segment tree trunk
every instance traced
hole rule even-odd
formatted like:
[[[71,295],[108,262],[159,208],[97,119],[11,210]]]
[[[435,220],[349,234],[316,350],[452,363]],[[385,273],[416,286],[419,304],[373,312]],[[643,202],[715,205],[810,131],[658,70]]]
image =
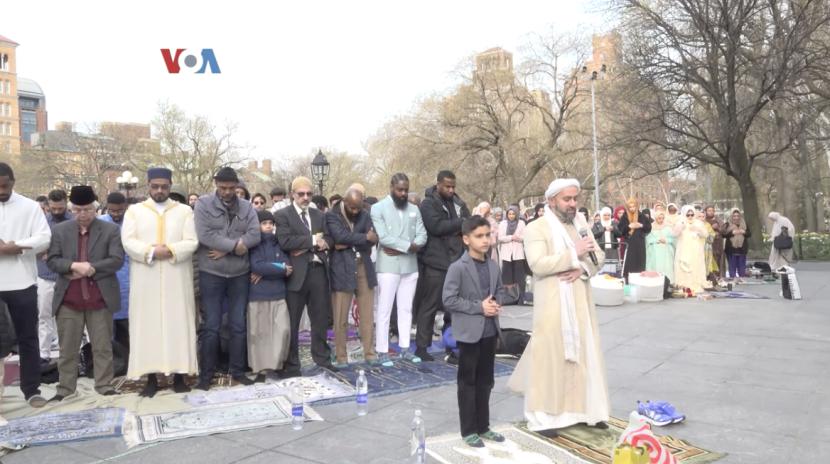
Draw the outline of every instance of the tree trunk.
[[[740,188],[744,213],[744,219],[751,233],[749,240],[750,253],[754,252],[758,253],[762,252],[763,245],[762,228],[763,224],[762,217],[758,206],[756,188],[748,174],[742,178],[736,179]]]
[[[812,232],[817,232],[817,227],[815,198],[815,192],[819,191],[813,181],[813,177],[811,174],[811,165],[804,132],[799,133],[798,142],[798,147],[800,176],[803,188],[801,190],[802,194],[803,210],[806,221],[806,229]]]

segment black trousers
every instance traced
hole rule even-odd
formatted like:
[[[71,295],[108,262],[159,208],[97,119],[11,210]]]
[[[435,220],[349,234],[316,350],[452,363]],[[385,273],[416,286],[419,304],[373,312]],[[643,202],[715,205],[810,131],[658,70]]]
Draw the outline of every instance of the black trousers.
[[[307,305],[311,328],[311,354],[316,365],[323,365],[331,363],[330,348],[327,342],[327,330],[332,317],[331,296],[328,279],[323,264],[310,264],[303,285],[299,291],[287,291],[286,303],[288,307],[291,327],[289,354],[283,369],[288,372],[299,372],[301,368],[298,346],[298,332],[303,310]]]
[[[457,342],[459,353],[458,376],[457,380],[458,390],[458,399],[461,435],[465,437],[472,434],[481,434],[489,430],[489,404],[490,394],[494,384],[494,365],[497,336],[493,336],[481,339],[475,343]]]
[[[447,271],[424,266],[423,270],[423,274],[419,275],[418,287],[420,291],[417,314],[417,322],[416,345],[419,349],[426,349],[430,347],[432,343],[435,317],[439,310],[444,311],[442,300],[443,286]]]
[[[114,374],[116,377],[126,375],[128,367],[130,348],[129,325],[129,319],[119,319],[113,321],[113,338],[112,342],[113,362]]]
[[[522,259],[520,260],[506,261],[502,260],[502,277],[503,285],[512,285],[517,284],[519,289],[519,300],[518,304],[523,304],[526,287],[526,280],[527,274],[526,270],[527,266],[526,260]]]
[[[26,398],[36,394],[40,394],[40,357],[38,331],[38,321],[37,288],[35,284],[25,289],[0,292],[0,298],[7,306],[17,338],[20,361],[20,388]]]

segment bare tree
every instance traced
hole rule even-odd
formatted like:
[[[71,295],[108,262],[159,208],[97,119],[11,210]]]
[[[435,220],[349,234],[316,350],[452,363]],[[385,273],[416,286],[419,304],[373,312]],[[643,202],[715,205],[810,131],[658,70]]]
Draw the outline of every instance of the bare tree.
[[[241,153],[248,148],[237,143],[234,138],[237,128],[235,123],[227,122],[220,129],[203,116],[189,116],[176,105],[161,101],[158,108],[158,113],[153,122],[154,131],[161,144],[161,152],[159,157],[150,161],[155,164],[167,166],[175,172],[175,182],[189,192],[209,192],[212,186],[212,178],[220,167],[228,165],[237,165],[246,159]]]

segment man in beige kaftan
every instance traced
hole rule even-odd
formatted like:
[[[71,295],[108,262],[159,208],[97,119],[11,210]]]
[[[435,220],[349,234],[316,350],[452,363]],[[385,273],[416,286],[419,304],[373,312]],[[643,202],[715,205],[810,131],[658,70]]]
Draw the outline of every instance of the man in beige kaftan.
[[[581,188],[575,179],[558,179],[551,184],[546,192],[547,203],[545,215],[527,226],[524,236],[525,255],[534,277],[534,312],[532,337],[508,384],[512,390],[525,394],[525,415],[530,429],[551,437],[557,435],[555,430],[579,423],[604,428],[609,416],[609,402],[604,363],[598,331],[598,323],[588,278],[602,268],[604,257],[594,239],[582,215],[577,214],[577,197]],[[590,252],[595,254],[597,264],[592,263]],[[585,230],[584,238],[580,237],[580,230]]]
[[[189,391],[182,374],[194,374],[198,372],[196,351],[195,310],[192,257],[198,245],[192,209],[169,198],[172,176],[172,172],[164,168],[151,168],[148,173],[150,199],[132,206],[126,212],[122,228],[122,243],[130,258],[130,332],[131,346],[127,377],[134,380],[148,373],[147,384],[141,396],[153,397],[158,387],[156,373],[174,374],[174,391],[179,392]]]

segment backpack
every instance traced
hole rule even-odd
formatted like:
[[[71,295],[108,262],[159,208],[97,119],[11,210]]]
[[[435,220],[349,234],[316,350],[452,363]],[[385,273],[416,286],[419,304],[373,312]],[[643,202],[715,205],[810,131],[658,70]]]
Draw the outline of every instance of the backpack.
[[[789,235],[787,227],[782,227],[779,235],[774,238],[773,244],[775,249],[780,250],[787,250],[793,248],[793,238]]]
[[[524,330],[509,328],[501,329],[501,336],[497,342],[496,353],[498,355],[507,355],[517,357],[521,357],[530,339],[530,333]]]

